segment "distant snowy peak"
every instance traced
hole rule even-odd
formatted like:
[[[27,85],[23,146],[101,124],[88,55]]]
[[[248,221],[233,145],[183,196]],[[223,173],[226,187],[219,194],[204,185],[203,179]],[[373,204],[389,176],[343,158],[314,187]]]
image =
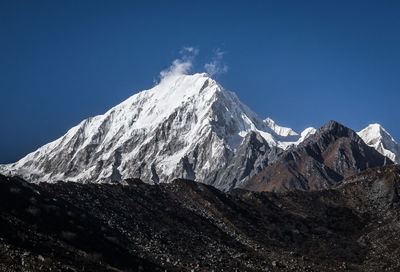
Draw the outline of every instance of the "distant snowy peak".
[[[400,163],[400,147],[390,134],[379,124],[371,124],[362,130],[357,133],[363,140],[366,144],[374,148],[383,155],[389,158],[396,163]]]
[[[309,137],[310,136],[316,133],[317,130],[313,127],[309,127],[302,131],[300,139],[299,139],[297,144],[301,143],[303,141]]]
[[[290,136],[298,136],[298,133],[297,133],[290,128],[280,126],[275,123],[275,121],[274,121],[268,117],[264,121],[270,129],[271,129],[277,134],[280,136],[285,136],[283,137]]]
[[[286,149],[291,146],[296,146],[302,142],[307,138],[316,132],[316,129],[312,127],[307,128],[300,134],[299,134],[292,129],[287,127],[279,126],[281,125],[276,124],[276,122],[270,118],[266,118],[266,119],[262,121],[276,134],[276,138],[281,139],[283,139],[279,142],[278,146],[284,149]]]

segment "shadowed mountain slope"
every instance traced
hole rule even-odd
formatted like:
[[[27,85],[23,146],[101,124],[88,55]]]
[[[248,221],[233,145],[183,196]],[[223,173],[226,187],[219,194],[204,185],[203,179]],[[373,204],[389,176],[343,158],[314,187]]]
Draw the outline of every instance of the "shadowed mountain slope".
[[[280,155],[278,159],[268,166],[258,174],[242,185],[242,188],[255,191],[284,191],[296,189],[307,190],[313,190],[327,188],[336,184],[348,176],[369,168],[386,165],[387,164],[394,164],[391,160],[382,155],[373,148],[368,146],[354,131],[334,121],[330,121],[316,132],[296,147],[292,147]]]

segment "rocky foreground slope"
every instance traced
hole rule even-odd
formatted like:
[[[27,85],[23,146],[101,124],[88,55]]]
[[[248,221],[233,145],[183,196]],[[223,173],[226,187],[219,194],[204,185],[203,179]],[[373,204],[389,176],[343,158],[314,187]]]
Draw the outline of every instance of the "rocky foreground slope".
[[[400,166],[393,165],[368,170],[348,178],[336,188],[313,192],[293,191],[285,193],[251,192],[237,189],[226,194],[210,186],[186,180],[177,180],[168,184],[149,185],[137,180],[127,180],[117,184],[94,184],[62,183],[34,185],[17,178],[0,176],[0,271],[199,271],[399,271],[400,267],[400,177]]]

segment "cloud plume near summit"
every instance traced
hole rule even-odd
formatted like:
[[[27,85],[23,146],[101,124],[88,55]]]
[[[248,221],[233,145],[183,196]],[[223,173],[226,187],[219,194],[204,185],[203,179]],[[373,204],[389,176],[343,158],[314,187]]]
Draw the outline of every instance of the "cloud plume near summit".
[[[169,77],[178,75],[187,74],[192,68],[194,60],[197,55],[199,51],[197,48],[193,47],[183,47],[179,52],[181,56],[180,58],[176,59],[172,62],[171,66],[164,70],[160,72],[161,81],[162,80]]]
[[[215,50],[214,51],[214,55],[211,61],[211,62],[205,64],[204,67],[204,68],[209,75],[211,76],[215,76],[220,74],[225,73],[228,71],[228,67],[227,65],[223,63],[223,57],[225,53],[218,48]]]
[[[199,49],[195,47],[189,46],[188,47],[184,47],[179,51],[180,57],[174,60],[170,66],[166,69],[160,72],[160,81],[163,81],[164,79],[176,76],[181,75],[189,74],[194,68],[195,60],[199,53]],[[213,55],[203,66],[204,71],[210,76],[216,76],[220,74],[228,72],[228,67],[223,61],[223,57],[225,53],[218,48],[213,51]]]

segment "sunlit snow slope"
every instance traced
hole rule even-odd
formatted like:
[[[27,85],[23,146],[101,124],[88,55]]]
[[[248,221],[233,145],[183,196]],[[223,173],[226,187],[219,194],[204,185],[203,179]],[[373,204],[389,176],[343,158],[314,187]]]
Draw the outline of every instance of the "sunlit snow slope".
[[[377,124],[371,124],[359,132],[358,131],[359,136],[363,139],[365,143],[374,148],[383,155],[389,158],[396,163],[400,163],[400,148],[396,141],[393,138],[381,125]]]
[[[71,129],[62,137],[42,147],[13,164],[2,165],[0,169],[2,173],[21,176],[33,182],[63,180],[81,182],[106,182],[137,177],[149,182],[169,181],[177,177],[187,178],[201,181],[223,189],[235,187],[264,167],[278,152],[280,148],[285,148],[304,139],[305,135],[300,135],[289,129],[281,129],[271,121],[265,122],[257,117],[251,110],[240,102],[235,94],[226,90],[205,74],[169,75],[153,88],[134,95],[104,114],[87,119]],[[240,155],[234,152],[241,150]]]

